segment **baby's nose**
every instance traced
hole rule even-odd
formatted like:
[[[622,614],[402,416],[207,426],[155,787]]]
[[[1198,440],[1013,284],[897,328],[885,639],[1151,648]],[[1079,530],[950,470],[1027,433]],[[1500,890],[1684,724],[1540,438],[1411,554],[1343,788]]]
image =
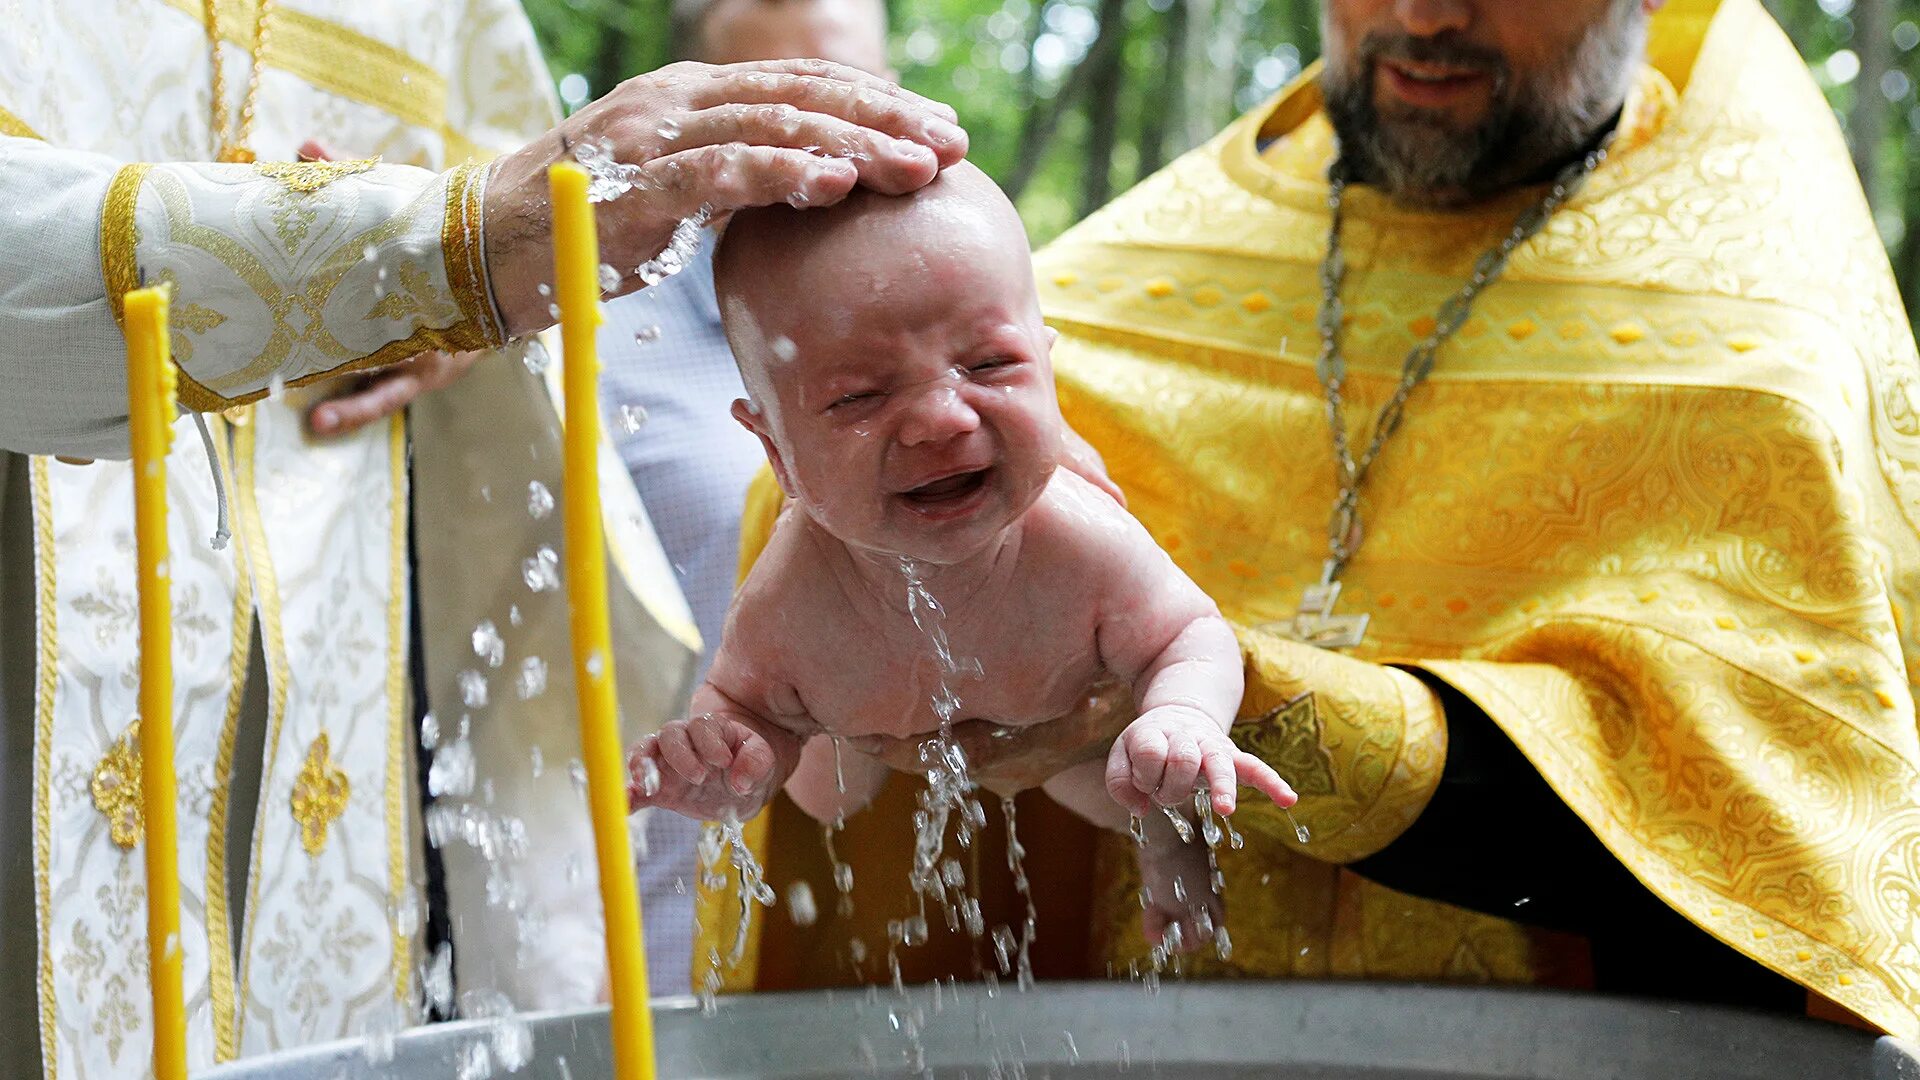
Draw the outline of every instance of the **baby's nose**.
[[[917,395],[908,405],[902,418],[899,437],[902,444],[910,446],[949,440],[976,430],[980,425],[980,417],[952,385],[940,385]]]

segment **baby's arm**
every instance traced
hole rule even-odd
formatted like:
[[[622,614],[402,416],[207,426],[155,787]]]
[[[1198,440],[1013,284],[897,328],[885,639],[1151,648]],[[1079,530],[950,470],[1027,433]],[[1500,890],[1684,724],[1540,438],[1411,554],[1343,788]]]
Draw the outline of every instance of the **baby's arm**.
[[[865,808],[878,794],[890,771],[887,766],[866,754],[843,745],[836,751],[833,738],[816,735],[807,742],[800,755],[799,764],[785,784],[785,791],[804,812],[821,823],[835,823]]]
[[[1255,788],[1284,807],[1298,798],[1268,764],[1236,748],[1227,733],[1237,714],[1245,685],[1238,641],[1215,605],[1152,540],[1138,522],[1122,513],[1127,529],[1099,530],[1099,544],[1120,549],[1106,552],[1107,565],[1120,568],[1102,602],[1097,637],[1104,665],[1132,683],[1140,714],[1116,742],[1109,757],[1105,785],[1114,799],[1134,814],[1147,815],[1157,805],[1176,806],[1187,803],[1203,780],[1217,813],[1232,814],[1239,782]]]
[[[630,753],[629,807],[662,806],[692,818],[707,820],[745,820],[763,808],[799,763],[802,738],[767,719],[708,681],[693,694],[690,719],[667,722],[658,733],[648,736]]]

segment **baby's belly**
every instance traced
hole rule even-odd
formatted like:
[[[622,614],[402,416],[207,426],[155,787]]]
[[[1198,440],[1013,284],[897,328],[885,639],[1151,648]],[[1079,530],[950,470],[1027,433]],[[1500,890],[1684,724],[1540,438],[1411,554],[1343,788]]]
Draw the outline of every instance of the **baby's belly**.
[[[1086,761],[1105,759],[1113,741],[1134,717],[1132,695],[1126,686],[1109,679],[1081,687],[1078,693],[1047,702],[1048,710],[1022,717],[971,717],[954,722],[950,735],[965,754],[973,779],[1000,790],[1015,790],[1035,786],[1063,770]],[[922,748],[939,732],[938,721],[930,709],[911,727],[845,736],[847,745],[905,772],[925,771]]]

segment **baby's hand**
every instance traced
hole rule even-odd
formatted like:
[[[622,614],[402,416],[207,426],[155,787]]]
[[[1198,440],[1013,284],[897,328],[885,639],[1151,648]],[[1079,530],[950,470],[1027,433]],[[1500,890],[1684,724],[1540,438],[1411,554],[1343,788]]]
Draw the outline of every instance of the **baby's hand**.
[[[748,819],[768,803],[774,787],[777,756],[766,738],[742,721],[725,715],[706,714],[667,723],[657,734],[648,736],[630,753],[629,809],[658,806],[701,820]]]
[[[1253,787],[1284,808],[1297,801],[1297,795],[1265,761],[1238,749],[1216,721],[1193,707],[1167,704],[1147,711],[1125,729],[1110,751],[1106,775],[1106,789],[1120,805],[1136,816],[1147,816],[1158,806],[1188,805],[1202,780],[1209,792],[1215,812],[1225,815],[1235,811],[1238,783]]]

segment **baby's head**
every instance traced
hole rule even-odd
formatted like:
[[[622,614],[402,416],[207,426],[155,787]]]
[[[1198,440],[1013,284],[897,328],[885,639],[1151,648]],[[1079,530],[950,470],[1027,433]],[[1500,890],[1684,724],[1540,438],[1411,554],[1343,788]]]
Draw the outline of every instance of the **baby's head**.
[[[778,206],[735,214],[715,257],[716,286],[724,324],[751,399],[735,403],[734,415],[761,439],[781,485],[822,526],[848,545],[940,563],[953,563],[982,549],[1036,501],[1058,462],[1062,429],[1048,356],[1053,334],[1041,321],[1024,229],[1014,208],[991,180],[963,162],[911,196],[884,196],[861,190],[834,207],[799,210]]]

